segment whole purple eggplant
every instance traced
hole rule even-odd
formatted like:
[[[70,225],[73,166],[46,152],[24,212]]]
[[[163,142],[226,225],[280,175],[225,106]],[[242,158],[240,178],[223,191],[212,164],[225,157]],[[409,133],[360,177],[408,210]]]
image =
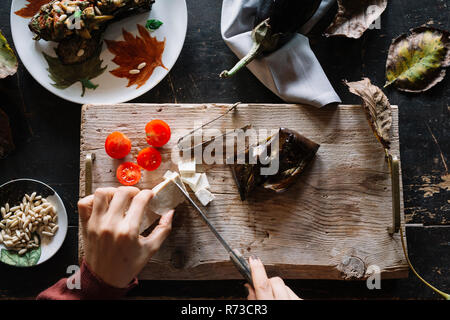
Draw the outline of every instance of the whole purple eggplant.
[[[261,0],[257,7],[252,35],[253,45],[249,52],[229,71],[223,71],[219,76],[225,78],[230,77],[256,58],[275,51],[281,47],[294,37],[295,33],[310,19],[319,7],[321,0]]]

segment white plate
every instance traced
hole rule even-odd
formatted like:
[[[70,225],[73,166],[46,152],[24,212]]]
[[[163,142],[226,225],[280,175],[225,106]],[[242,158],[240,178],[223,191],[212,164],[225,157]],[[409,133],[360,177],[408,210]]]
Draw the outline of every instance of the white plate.
[[[36,192],[44,197],[54,206],[58,216],[58,229],[55,234],[55,236],[49,239],[45,239],[41,238],[41,255],[36,265],[43,263],[52,257],[61,247],[65,239],[68,227],[68,219],[66,210],[62,200],[53,188],[42,182],[32,179],[16,179],[8,182],[0,186],[0,206],[4,206],[7,201],[10,206],[18,204],[26,193],[30,195],[31,193]],[[3,244],[0,244],[0,250],[4,250],[5,248]]]
[[[187,9],[185,0],[156,0],[150,12],[141,14],[127,18],[112,24],[108,27],[104,35],[104,39],[113,40],[123,40],[122,33],[122,27],[135,36],[138,34],[136,24],[145,26],[147,19],[158,19],[164,23],[158,30],[150,32],[160,41],[166,39],[162,62],[168,70],[158,66],[144,85],[137,89],[135,85],[127,87],[128,79],[115,77],[109,71],[116,69],[118,65],[111,61],[114,56],[104,45],[100,57],[103,61],[102,67],[107,65],[107,69],[98,77],[91,80],[95,84],[99,84],[98,88],[94,90],[87,89],[85,95],[81,98],[81,84],[78,82],[66,89],[59,89],[54,87],[47,71],[48,65],[42,53],[43,52],[55,57],[54,49],[57,43],[42,40],[38,41],[32,40],[33,34],[28,27],[29,18],[22,18],[14,13],[22,8],[27,4],[27,0],[13,0],[11,8],[11,27],[14,44],[22,63],[36,80],[49,91],[60,97],[73,102],[82,104],[91,103],[106,103],[111,104],[124,102],[135,98],[147,92],[159,83],[168,73],[175,63],[183,47],[187,28]]]

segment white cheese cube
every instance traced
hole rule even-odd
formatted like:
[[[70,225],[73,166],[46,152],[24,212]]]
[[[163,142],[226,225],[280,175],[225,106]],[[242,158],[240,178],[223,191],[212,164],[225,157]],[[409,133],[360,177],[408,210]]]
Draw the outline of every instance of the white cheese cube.
[[[211,201],[215,199],[214,195],[209,191],[206,189],[200,189],[196,191],[195,194],[198,199],[202,204],[203,206],[207,206]]]
[[[195,174],[196,170],[196,164],[195,159],[191,161],[180,161],[178,164],[178,168],[181,175],[182,176],[190,176]]]
[[[182,193],[174,183],[175,180],[184,190],[186,188],[180,178],[179,174],[175,172],[167,172],[164,176],[166,179],[152,189],[155,195],[150,201],[147,207],[146,212],[142,220],[140,228],[140,234],[144,231],[157,219],[158,215],[162,215],[166,213],[170,210],[174,209],[180,204],[185,201],[185,197]]]
[[[172,171],[168,170],[163,176],[164,179],[170,179],[172,177],[173,173]]]
[[[178,173],[174,172],[172,176],[162,182],[153,188],[154,196],[151,200],[149,204],[149,209],[157,214],[162,215],[173,209],[185,200],[185,198],[181,191],[178,188],[172,181],[176,181],[180,186],[184,187],[183,183],[182,183]]]
[[[210,189],[210,185],[207,178],[206,173],[202,173],[196,188],[196,190],[192,190],[195,192],[202,189]]]
[[[197,190],[197,186],[200,180],[201,176],[201,174],[199,173],[195,173],[194,175],[190,176],[182,176],[181,179],[184,183],[188,184],[191,189],[195,192]]]

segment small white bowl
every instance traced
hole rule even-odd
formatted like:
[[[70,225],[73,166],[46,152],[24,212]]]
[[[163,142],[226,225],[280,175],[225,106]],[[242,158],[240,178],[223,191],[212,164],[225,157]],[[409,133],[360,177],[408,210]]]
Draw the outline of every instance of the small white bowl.
[[[54,189],[42,182],[31,179],[16,179],[8,182],[0,186],[0,207],[4,207],[7,202],[10,206],[14,206],[20,203],[25,194],[31,195],[34,192],[46,199],[55,207],[58,217],[58,229],[56,232],[55,236],[48,240],[41,237],[41,245],[40,243],[41,253],[39,259],[35,262],[31,263],[28,265],[19,265],[13,260],[7,258],[8,262],[0,259],[0,262],[19,267],[28,267],[40,264],[51,258],[59,249],[62,245],[66,236],[68,227],[68,221],[66,209],[61,199]],[[6,250],[4,245],[0,244],[0,256],[5,253],[1,251]]]

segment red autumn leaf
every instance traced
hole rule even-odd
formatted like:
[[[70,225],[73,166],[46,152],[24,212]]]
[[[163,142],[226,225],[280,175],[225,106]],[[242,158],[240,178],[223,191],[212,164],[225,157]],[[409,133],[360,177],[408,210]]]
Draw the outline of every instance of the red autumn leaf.
[[[152,74],[155,68],[160,66],[166,69],[162,62],[162,55],[165,45],[165,41],[159,41],[154,37],[150,36],[149,32],[142,25],[137,25],[140,36],[135,37],[130,33],[122,29],[124,41],[105,40],[109,51],[115,55],[113,62],[120,66],[110,72],[117,77],[121,78],[125,78],[129,79],[127,87],[136,84],[138,88],[145,84]]]
[[[15,12],[15,14],[24,18],[30,18],[34,16],[39,10],[41,6],[50,2],[52,0],[27,0],[29,3],[25,5],[25,7]]]

